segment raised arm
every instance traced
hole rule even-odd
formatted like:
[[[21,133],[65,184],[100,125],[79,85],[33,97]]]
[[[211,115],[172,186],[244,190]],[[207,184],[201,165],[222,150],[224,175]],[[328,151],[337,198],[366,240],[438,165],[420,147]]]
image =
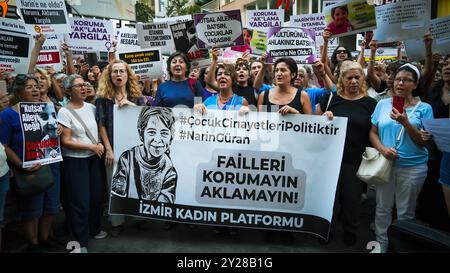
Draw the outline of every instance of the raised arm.
[[[266,63],[267,55],[266,53],[263,53],[260,60],[262,66],[261,70],[257,73],[257,75],[254,80],[253,84],[253,88],[258,92],[261,88],[264,83],[264,78],[266,71],[267,68],[268,70],[269,65]]]
[[[67,75],[76,74],[76,69],[74,65],[72,52],[71,51],[68,46],[67,43],[63,43],[62,45],[62,49],[66,57],[66,73]]]
[[[42,34],[37,35],[36,38],[35,44],[33,48],[31,53],[29,65],[28,70],[28,74],[30,74],[34,73],[34,71],[37,61],[38,58],[43,45],[44,44],[46,39],[45,35],[41,33]]]
[[[371,85],[375,90],[379,90],[379,89],[381,85],[381,80],[376,74],[374,68],[375,59],[376,51],[378,46],[377,44],[377,40],[372,40],[369,45],[370,47],[370,58],[368,66],[368,71],[367,75]]]
[[[358,58],[357,62],[362,66],[360,67],[364,68],[366,67],[365,56],[364,57],[365,53],[366,43],[367,42],[363,41],[360,46],[360,55],[359,53]]]
[[[212,56],[212,61],[207,75],[205,80],[207,84],[215,90],[218,91],[219,89],[217,83],[215,79],[215,73],[218,62],[219,48],[215,48],[217,47],[213,48],[212,48],[211,52]]]

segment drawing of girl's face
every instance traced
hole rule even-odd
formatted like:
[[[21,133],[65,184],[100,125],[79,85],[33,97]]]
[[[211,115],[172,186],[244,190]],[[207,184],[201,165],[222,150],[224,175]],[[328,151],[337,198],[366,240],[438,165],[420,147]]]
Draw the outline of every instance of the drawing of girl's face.
[[[153,115],[149,119],[143,135],[143,140],[145,149],[147,153],[147,157],[151,156],[152,157],[159,157],[163,155],[169,148],[171,141],[172,136],[170,129],[165,126],[164,124],[157,116]]]
[[[336,8],[336,9],[333,15],[333,19],[336,26],[342,26],[348,19],[348,12],[341,8]]]

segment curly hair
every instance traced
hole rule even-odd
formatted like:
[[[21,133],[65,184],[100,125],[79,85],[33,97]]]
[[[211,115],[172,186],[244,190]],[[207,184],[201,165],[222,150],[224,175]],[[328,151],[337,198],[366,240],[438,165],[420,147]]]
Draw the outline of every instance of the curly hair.
[[[113,60],[102,73],[99,82],[97,95],[102,98],[112,100],[115,95],[115,87],[112,82],[111,78],[112,68],[114,64],[123,64],[127,71],[128,78],[126,86],[127,93],[131,96],[130,101],[136,100],[138,98],[142,96],[138,80],[134,72],[127,63],[121,60]]]
[[[344,94],[345,89],[343,85],[343,79],[347,73],[351,70],[356,70],[360,72],[362,78],[362,85],[360,90],[360,94],[361,92],[366,98],[368,95],[368,89],[367,84],[365,78],[365,74],[363,69],[359,63],[351,61],[345,60],[347,61],[343,61],[340,67],[340,72],[337,85],[336,87],[338,96],[343,96]]]

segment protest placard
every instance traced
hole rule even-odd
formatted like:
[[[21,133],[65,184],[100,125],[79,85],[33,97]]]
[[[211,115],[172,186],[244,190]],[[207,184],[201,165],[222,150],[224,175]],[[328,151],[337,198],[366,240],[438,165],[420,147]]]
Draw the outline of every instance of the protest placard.
[[[272,9],[270,10],[247,10],[246,13],[247,24],[246,27],[255,30],[266,31],[268,27],[282,27],[284,22],[284,9]]]
[[[433,53],[438,53],[444,56],[450,53],[450,16],[436,18],[430,21],[431,34],[433,37],[432,49]],[[423,38],[418,39],[410,40],[406,40],[404,41],[407,57],[413,60],[425,60],[425,51]]]
[[[137,23],[136,27],[139,43],[142,49],[149,48],[158,47],[161,49],[161,53],[165,55],[169,55],[175,52],[175,47],[171,31],[169,27],[169,23],[151,23],[145,24]]]
[[[333,212],[333,207],[345,139],[347,118],[336,117],[330,122],[326,117],[303,115],[280,116],[276,113],[251,112],[244,116],[235,111],[223,111],[209,110],[205,117],[196,113],[191,109],[130,106],[114,110],[114,153],[118,160],[114,169],[111,190],[110,213],[195,224],[286,230],[312,233],[327,239]],[[164,133],[163,149],[153,149],[149,144],[152,137],[150,132]],[[157,165],[148,164],[149,159]]]
[[[130,68],[134,71],[135,74],[139,76],[141,80],[154,79],[162,77],[162,64],[160,50],[158,49],[144,49],[139,51],[119,53],[119,59],[124,61],[129,64]]]
[[[433,136],[433,140],[436,144],[440,151],[450,153],[450,119],[446,118],[441,118],[437,119],[424,119],[422,120],[425,130],[429,132]]]
[[[174,17],[158,18],[154,18],[153,21],[153,23],[176,23],[188,21],[192,20],[192,15],[189,14],[189,15],[178,16]]]
[[[375,12],[375,8],[373,5],[369,5],[366,0],[347,0],[325,7],[323,13],[325,14],[327,27],[334,36],[338,37],[351,35],[357,33],[363,32],[377,28],[377,22]]]
[[[6,18],[0,18],[0,72],[23,73],[28,73],[29,57],[31,53],[31,37],[25,33],[25,25],[21,22]]]
[[[197,45],[197,38],[194,20],[171,24],[170,26],[176,50],[185,53],[191,62],[191,64],[195,64],[196,67],[206,67],[210,65],[211,61],[209,54],[208,49],[199,49]]]
[[[20,15],[25,24],[25,27],[28,34],[35,35],[40,33],[53,35],[56,34],[65,34],[69,33],[71,29],[69,23],[69,22],[64,0],[21,0],[16,2],[17,8]]]
[[[381,42],[384,41],[403,41],[408,39],[421,38],[426,34],[430,26],[431,12],[431,2],[426,0],[410,0],[412,1],[407,1],[388,4],[376,7],[376,13],[378,26],[375,32],[375,39]]]
[[[324,42],[323,37],[323,33],[326,26],[325,15],[322,13],[315,13],[317,14],[303,15],[299,15],[291,16],[290,27],[297,27],[314,30],[316,35],[316,57],[320,58],[320,47]],[[328,46],[328,54],[331,56],[334,51],[337,47],[339,43],[339,38],[330,38]]]
[[[117,42],[117,52],[121,53],[122,52],[133,51],[137,51],[141,49],[140,45],[139,44],[137,32],[135,28],[121,28],[116,30],[117,35],[115,39]]]
[[[27,103],[21,102],[19,105],[19,114],[23,137],[23,143],[22,168],[28,168],[35,164],[39,164],[44,165],[56,162],[62,161],[61,149],[57,129],[58,123],[56,117],[56,112],[53,103],[37,102],[39,103],[25,102]]]
[[[250,44],[250,45],[252,49],[252,54],[255,55],[261,55],[267,51],[267,33],[264,31],[253,30],[252,33],[252,38]]]
[[[40,68],[46,69],[52,66],[57,72],[62,70],[63,68],[61,56],[61,43],[63,39],[61,35],[46,35],[46,39],[42,47],[37,60],[36,66]],[[34,48],[34,40],[32,46]]]
[[[108,20],[85,19],[83,18],[70,18],[70,22],[72,31],[65,38],[68,45],[71,50],[85,52],[92,52],[103,51],[110,52],[114,35],[113,22]]]
[[[319,3],[319,7],[321,7],[321,10],[319,10],[323,13],[326,7],[333,5],[340,2],[340,1],[344,1],[342,0],[320,0],[321,2],[321,6]]]
[[[314,30],[290,27],[285,27],[281,28],[268,28],[268,35],[267,48],[268,54],[266,62],[269,63],[274,63],[277,57],[292,57],[298,64],[311,64],[315,62],[316,51],[315,36]]]
[[[242,31],[241,15],[240,10],[233,10],[229,11],[209,13],[195,14],[194,17],[198,40],[197,44],[199,48],[226,47],[244,45],[244,39]]]

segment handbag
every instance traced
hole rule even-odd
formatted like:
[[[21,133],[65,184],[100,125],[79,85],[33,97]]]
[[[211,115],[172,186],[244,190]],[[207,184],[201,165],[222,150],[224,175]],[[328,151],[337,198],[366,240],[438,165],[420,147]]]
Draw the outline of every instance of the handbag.
[[[389,182],[393,167],[394,161],[386,158],[377,150],[371,147],[366,147],[364,152],[362,156],[362,160],[357,172],[356,176],[361,180],[367,183],[374,184],[385,184]],[[396,143],[395,148],[397,148],[400,142],[400,140],[405,128],[404,129],[403,125],[396,139]],[[408,117],[409,120],[414,113],[421,102],[419,101],[416,105],[413,110]]]
[[[39,170],[32,172],[28,172],[24,170],[19,168],[15,168],[14,173],[16,188],[19,195],[23,197],[31,197],[38,194],[43,192],[50,188],[54,183],[54,178],[49,165],[43,165]]]

